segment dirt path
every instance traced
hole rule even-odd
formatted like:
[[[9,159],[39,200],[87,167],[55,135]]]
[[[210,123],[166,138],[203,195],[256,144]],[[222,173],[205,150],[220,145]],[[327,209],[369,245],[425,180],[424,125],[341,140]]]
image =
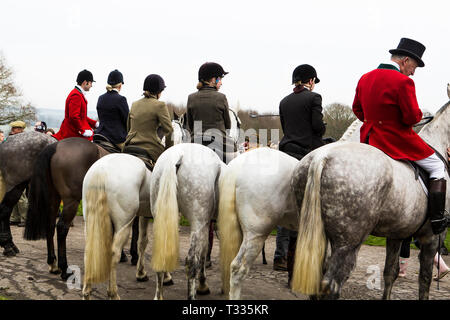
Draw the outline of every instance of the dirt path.
[[[77,288],[69,289],[66,283],[60,280],[59,276],[53,275],[48,272],[46,248],[46,241],[26,241],[22,239],[23,228],[12,226],[13,238],[21,251],[15,258],[7,258],[0,255],[0,296],[16,299],[47,299],[54,300],[58,299],[71,300],[81,299],[81,290]],[[287,287],[287,272],[272,271],[272,262],[275,245],[275,236],[270,236],[266,243],[266,249],[267,265],[263,265],[261,255],[257,259],[244,283],[242,291],[242,298],[250,300],[303,300],[308,297],[290,291]],[[382,275],[385,256],[385,248],[379,247],[363,246],[360,251],[355,269],[343,287],[341,299],[359,299],[366,300],[381,299],[383,284]],[[135,267],[128,262],[119,264],[117,274],[120,299],[131,300],[153,299],[155,291],[155,277],[147,261],[146,268],[151,280],[142,284],[135,281]],[[186,299],[187,289],[186,279],[184,271],[184,259],[187,254],[189,243],[189,227],[180,227],[180,267],[172,274],[174,281],[174,285],[164,289],[164,299],[182,300]],[[412,250],[407,279],[397,280],[393,290],[392,299],[418,299],[418,250]],[[83,273],[84,229],[82,217],[76,217],[74,226],[69,233],[67,246],[69,265],[76,265]],[[207,270],[208,283],[212,294],[205,296],[198,296],[198,300],[224,300],[225,296],[220,294],[220,277],[218,265],[218,241],[216,237],[212,254],[213,266]],[[433,281],[430,293],[430,299],[450,299],[450,275],[440,281],[440,291],[437,290],[437,283]],[[101,284],[94,287],[92,299],[106,299],[106,284]],[[375,279],[378,271],[380,275],[380,289],[376,289],[376,282],[372,282],[372,290],[367,285],[371,278]],[[146,252],[148,262],[151,252],[152,240],[150,231],[150,240]],[[450,265],[450,256],[443,256],[444,260]],[[130,244],[126,244],[126,253]]]

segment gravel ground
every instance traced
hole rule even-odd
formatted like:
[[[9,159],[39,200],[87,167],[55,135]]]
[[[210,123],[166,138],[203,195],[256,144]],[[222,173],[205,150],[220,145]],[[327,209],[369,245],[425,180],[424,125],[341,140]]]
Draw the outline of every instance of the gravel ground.
[[[37,300],[81,300],[81,290],[75,286],[71,288],[56,275],[50,274],[48,271],[45,241],[26,241],[22,238],[23,228],[12,226],[14,241],[21,251],[16,257],[8,258],[0,255],[0,296],[12,299]],[[292,292],[287,286],[287,272],[272,271],[272,260],[275,247],[275,236],[270,236],[266,242],[267,265],[263,265],[261,254],[257,259],[242,287],[242,299],[251,300],[306,300],[306,296]],[[382,276],[386,250],[382,247],[367,246],[363,245],[359,253],[356,267],[342,289],[341,299],[350,300],[379,300],[382,296],[383,283]],[[122,300],[146,300],[153,299],[155,292],[155,276],[147,262],[146,268],[150,278],[148,282],[140,283],[135,280],[135,267],[128,263],[119,263],[117,271],[119,294]],[[175,285],[164,288],[164,298],[170,300],[184,300],[187,296],[187,286],[184,268],[184,260],[187,254],[189,245],[189,227],[180,227],[180,267],[172,274]],[[418,298],[418,250],[412,250],[407,278],[396,280],[392,295],[393,300],[410,300]],[[74,224],[69,233],[67,247],[69,265],[74,265],[83,273],[84,229],[82,217],[76,217]],[[218,263],[218,241],[216,237],[212,254],[213,265],[207,272],[208,283],[212,294],[204,296],[196,296],[200,300],[224,300],[225,296],[220,294],[220,276]],[[450,276],[446,276],[440,283],[440,289],[437,291],[437,283],[433,281],[430,292],[430,300],[450,299]],[[106,283],[94,286],[92,299],[106,299]],[[149,261],[152,244],[151,232],[150,239],[146,252],[147,261]],[[445,261],[450,264],[450,256],[443,256]],[[124,250],[128,253],[129,243]]]

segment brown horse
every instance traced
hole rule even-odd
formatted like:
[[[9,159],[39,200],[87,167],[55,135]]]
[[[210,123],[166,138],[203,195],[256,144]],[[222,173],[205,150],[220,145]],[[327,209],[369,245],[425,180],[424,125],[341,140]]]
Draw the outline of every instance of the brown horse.
[[[57,274],[61,272],[61,278],[65,280],[72,274],[67,272],[68,267],[66,253],[66,238],[71,224],[76,214],[82,195],[82,184],[86,173],[93,163],[103,156],[110,153],[96,144],[81,138],[68,138],[48,146],[41,152],[36,160],[30,186],[29,204],[24,235],[25,240],[47,239],[48,258],[47,262],[51,273]],[[58,259],[56,259],[53,239],[56,225],[57,231],[58,253]],[[63,201],[63,209],[57,225],[56,224],[61,200]]]

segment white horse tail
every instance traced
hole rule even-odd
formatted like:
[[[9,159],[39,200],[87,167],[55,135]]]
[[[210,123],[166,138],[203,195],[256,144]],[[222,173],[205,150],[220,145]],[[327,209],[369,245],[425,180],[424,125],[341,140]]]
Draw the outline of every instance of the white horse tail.
[[[182,155],[178,154],[168,159],[164,164],[161,175],[159,178],[159,187],[157,191],[156,200],[154,206],[152,206],[152,211],[154,219],[153,228],[154,237],[151,263],[152,269],[156,272],[170,272],[174,270],[178,267],[179,249],[179,211],[177,199],[177,168],[180,164],[182,159]]]
[[[112,241],[113,237],[112,224],[109,214],[109,210],[105,188],[105,175],[97,170],[89,178],[87,185],[83,186],[83,199],[84,215],[86,222],[86,240],[84,256],[85,271],[84,280],[85,283],[96,283],[103,282],[109,279],[111,267],[112,253]]]
[[[6,184],[3,177],[1,170],[0,171],[0,202],[4,200],[3,199],[6,193]]]
[[[236,210],[236,206],[235,202],[236,198],[235,192],[236,186],[236,177],[239,170],[229,167],[223,170],[219,179],[219,195],[218,227],[220,242],[220,259],[222,286],[222,290],[224,294],[228,294],[230,289],[230,271],[231,263],[238,253],[242,240],[242,232]]]
[[[309,167],[306,186],[301,208],[299,225],[292,282],[292,289],[307,295],[315,295],[319,293],[322,276],[322,266],[327,245],[327,240],[324,229],[324,226],[321,214],[321,200],[320,196],[322,171],[326,163],[326,155],[323,153],[318,153],[313,159]]]

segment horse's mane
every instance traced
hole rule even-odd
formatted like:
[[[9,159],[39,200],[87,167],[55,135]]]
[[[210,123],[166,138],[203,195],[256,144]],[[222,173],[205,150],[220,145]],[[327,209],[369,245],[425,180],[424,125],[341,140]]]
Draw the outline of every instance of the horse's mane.
[[[347,141],[349,138],[355,131],[359,126],[361,123],[362,122],[358,119],[355,119],[352,123],[347,129],[339,140],[340,141]]]
[[[445,111],[450,104],[450,100],[445,104],[435,113],[435,117],[439,116],[439,115]]]

